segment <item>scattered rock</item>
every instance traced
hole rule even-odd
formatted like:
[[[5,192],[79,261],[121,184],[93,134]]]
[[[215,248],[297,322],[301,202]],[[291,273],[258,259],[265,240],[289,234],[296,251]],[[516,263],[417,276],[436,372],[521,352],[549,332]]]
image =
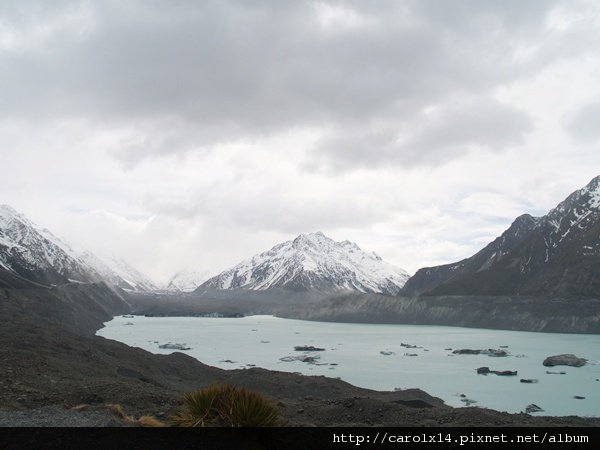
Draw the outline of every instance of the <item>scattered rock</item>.
[[[509,348],[509,346],[505,345],[501,345],[503,346],[499,346],[499,348]]]
[[[325,348],[321,348],[312,346],[294,346],[294,350],[297,351],[325,351]]]
[[[317,360],[321,359],[319,355],[301,355],[299,356],[288,356],[280,358],[279,359],[280,361],[285,362],[299,361],[302,362],[315,364]]]
[[[219,361],[222,363],[228,363],[235,364],[236,362],[237,361],[233,361],[229,359],[227,359]]]
[[[575,367],[580,367],[585,365],[587,361],[586,359],[578,357],[572,354],[562,354],[548,357],[543,361],[543,365],[546,366],[553,367],[551,366],[563,365]]]
[[[528,414],[545,411],[542,408],[535,404],[531,404],[526,407],[525,412]]]
[[[557,372],[551,371],[546,371],[546,374],[564,375],[567,373],[564,371]]]
[[[158,348],[165,349],[184,350],[188,350],[192,349],[185,344],[173,343],[167,343],[165,344],[160,344]]]
[[[579,400],[584,399],[587,397],[576,395],[572,397],[575,399],[581,399]]]
[[[393,355],[396,353],[392,351],[380,351],[379,353],[382,355],[389,356],[389,355]]]
[[[418,356],[418,354],[414,353],[404,353],[404,356],[408,356],[412,357],[414,356]]]
[[[445,351],[452,351],[452,348],[445,348]]]
[[[400,346],[403,347],[412,349],[417,348],[424,348],[419,346],[403,343],[401,343]]]
[[[458,349],[453,351],[453,354],[461,354],[476,355],[481,353],[482,351],[483,350],[464,349]]]
[[[477,403],[477,401],[472,399],[466,398],[461,398],[461,402],[465,403],[465,406],[469,406]]]
[[[505,357],[509,355],[506,351],[498,349],[458,349],[453,351],[453,354],[466,355],[472,355],[485,354],[489,356],[498,357]]]
[[[527,383],[531,384],[538,383],[539,380],[537,379],[520,379],[520,382],[523,383]]]
[[[491,373],[500,376],[516,376],[518,372],[516,371],[505,370],[505,371],[490,370],[489,367],[481,367],[477,369],[476,368],[477,374],[486,375]]]

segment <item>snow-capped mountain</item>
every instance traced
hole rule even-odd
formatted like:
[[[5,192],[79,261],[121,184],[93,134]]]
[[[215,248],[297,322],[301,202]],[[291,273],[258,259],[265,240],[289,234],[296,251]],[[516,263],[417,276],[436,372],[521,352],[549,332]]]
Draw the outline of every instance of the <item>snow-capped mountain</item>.
[[[0,205],[0,267],[27,280],[47,285],[68,283],[73,281],[87,283],[103,281],[127,290],[136,291],[149,291],[157,289],[153,283],[124,261],[118,258],[100,257],[88,251],[77,253],[69,244],[57,237],[48,230],[37,225],[8,205]]]
[[[600,176],[596,176],[586,187],[574,192],[545,216],[537,218],[527,215],[520,216],[502,235],[475,255],[462,261],[448,265],[421,269],[407,283],[403,292],[412,295],[426,292],[433,295],[505,295],[523,295],[600,296]]]
[[[324,291],[355,290],[360,292],[395,294],[399,291],[409,277],[407,272],[384,261],[377,254],[364,252],[356,244],[349,241],[337,242],[318,232],[300,235],[292,240],[277,245],[268,251],[257,255],[210,279],[199,287],[198,291],[209,289],[233,289],[240,288],[254,290],[264,290],[272,288],[285,288],[295,290],[309,290],[314,289]]]
[[[38,226],[9,206],[0,204],[0,266],[29,280],[44,284],[59,284],[73,280],[83,282],[91,282],[97,280],[98,274],[84,263],[70,246],[46,229]]]
[[[210,278],[210,273],[206,271],[196,271],[187,269],[177,272],[167,283],[166,288],[168,291],[183,292],[192,292],[203,283]]]
[[[122,258],[106,256],[104,255],[100,256],[89,251],[85,251],[80,256],[81,260],[96,271],[102,279],[110,284],[121,288],[127,291],[153,291],[157,289],[153,282],[146,277],[124,260]]]

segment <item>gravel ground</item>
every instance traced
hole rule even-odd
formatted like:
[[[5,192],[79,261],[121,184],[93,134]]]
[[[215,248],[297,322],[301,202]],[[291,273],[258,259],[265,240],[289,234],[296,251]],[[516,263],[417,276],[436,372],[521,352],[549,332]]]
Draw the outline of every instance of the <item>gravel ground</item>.
[[[10,411],[0,411],[0,427],[121,427],[126,425],[126,422],[120,418],[111,408],[98,406],[94,407],[87,407],[81,410],[64,408],[59,406],[48,406],[44,407],[26,410]]]

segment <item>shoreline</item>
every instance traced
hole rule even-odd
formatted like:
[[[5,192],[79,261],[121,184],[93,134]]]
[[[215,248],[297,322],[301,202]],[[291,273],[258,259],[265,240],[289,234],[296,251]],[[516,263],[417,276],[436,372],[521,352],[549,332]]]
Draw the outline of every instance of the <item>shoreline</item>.
[[[525,414],[509,414],[476,407],[452,408],[424,391],[412,389],[395,392],[382,392],[358,388],[340,380],[272,371],[256,368],[227,371],[208,366],[191,357],[178,352],[168,355],[158,355],[93,335],[105,322],[118,315],[131,314],[133,308],[104,284],[62,286],[51,289],[3,289],[0,315],[3,325],[0,329],[0,359],[3,363],[3,370],[0,374],[0,411],[30,411],[32,415],[37,407],[52,406],[68,409],[81,404],[95,405],[120,404],[129,416],[152,415],[163,420],[181,407],[181,398],[184,393],[216,383],[228,383],[259,392],[275,403],[283,426],[420,426],[600,426],[600,418],[569,417],[537,417]]]

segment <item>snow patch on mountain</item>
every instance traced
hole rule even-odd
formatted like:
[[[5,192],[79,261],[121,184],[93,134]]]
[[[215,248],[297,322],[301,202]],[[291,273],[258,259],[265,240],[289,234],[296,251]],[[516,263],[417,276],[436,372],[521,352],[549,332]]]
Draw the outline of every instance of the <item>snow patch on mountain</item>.
[[[94,281],[97,275],[87,267],[84,262],[80,260],[72,248],[62,240],[54,235],[48,230],[37,225],[8,205],[0,205],[0,259],[2,266],[25,277],[39,278],[41,282],[52,283],[65,282],[71,279],[84,282]]]
[[[198,271],[189,269],[185,269],[175,274],[166,284],[166,289],[170,291],[181,292],[192,292],[203,283],[210,278],[210,273],[207,271]]]
[[[127,262],[121,258],[113,256],[95,254],[89,251],[85,251],[80,256],[83,261],[97,272],[101,278],[109,283],[128,291],[153,291],[157,289],[154,283]]]

